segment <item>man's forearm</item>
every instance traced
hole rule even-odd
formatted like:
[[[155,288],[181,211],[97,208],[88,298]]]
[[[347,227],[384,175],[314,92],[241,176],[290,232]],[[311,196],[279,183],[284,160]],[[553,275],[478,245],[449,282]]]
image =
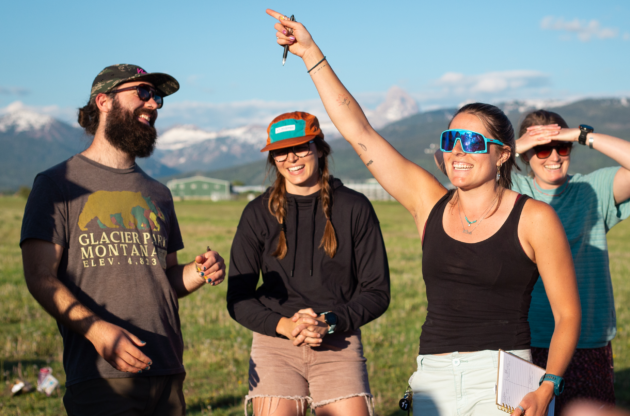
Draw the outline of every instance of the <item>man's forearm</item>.
[[[57,277],[46,274],[38,276],[25,276],[28,289],[32,295],[43,308],[58,321],[71,330],[87,337],[90,330],[95,323],[102,319],[98,316],[80,302],[70,291]]]
[[[167,276],[172,288],[174,289],[178,297],[181,298],[191,294],[205,284],[205,279],[203,278],[197,273],[195,263],[195,262],[184,265],[176,265],[169,267],[166,271]]]

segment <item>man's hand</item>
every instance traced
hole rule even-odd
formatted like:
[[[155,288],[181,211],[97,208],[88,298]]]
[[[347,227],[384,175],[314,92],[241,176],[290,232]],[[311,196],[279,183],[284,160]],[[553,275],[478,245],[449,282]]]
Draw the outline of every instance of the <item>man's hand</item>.
[[[111,366],[120,371],[134,373],[140,373],[144,370],[149,370],[152,360],[140,351],[139,347],[143,347],[146,343],[135,336],[126,330],[116,325],[103,321],[96,321],[86,334],[86,337],[94,346],[99,355],[103,357]]]
[[[208,283],[213,285],[217,285],[223,282],[225,277],[225,268],[226,270],[224,259],[220,256],[218,252],[210,250],[209,246],[207,252],[195,257],[195,267],[200,276]]]

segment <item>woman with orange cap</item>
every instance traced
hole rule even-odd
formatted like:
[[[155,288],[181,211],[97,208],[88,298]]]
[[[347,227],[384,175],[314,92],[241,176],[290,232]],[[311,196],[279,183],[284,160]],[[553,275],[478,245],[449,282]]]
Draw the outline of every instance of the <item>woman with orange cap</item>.
[[[378,220],[370,203],[365,196],[347,188],[328,172],[328,156],[331,152],[315,116],[301,111],[279,115],[269,124],[267,145],[261,150],[269,152],[267,164],[276,174],[275,183],[260,196],[249,203],[243,212],[232,247],[228,284],[228,309],[233,319],[254,332],[249,371],[250,390],[244,406],[252,399],[255,416],[303,414],[306,403],[323,415],[365,416],[372,413],[371,395],[361,341],[360,327],[377,318],[387,310],[390,300],[388,263]],[[261,272],[263,284],[257,287]]]

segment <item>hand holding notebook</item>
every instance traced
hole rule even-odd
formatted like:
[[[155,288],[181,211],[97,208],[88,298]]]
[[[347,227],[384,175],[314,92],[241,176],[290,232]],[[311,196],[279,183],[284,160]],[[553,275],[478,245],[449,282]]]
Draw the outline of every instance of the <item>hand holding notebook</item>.
[[[499,409],[516,416],[524,414],[519,406],[526,410],[526,416],[554,416],[555,399],[553,395],[553,388],[550,389],[552,400],[549,404],[549,395],[547,388],[539,390],[539,381],[545,373],[545,370],[521,358],[499,349],[499,359],[497,381],[496,403]],[[548,403],[548,413],[544,411]]]

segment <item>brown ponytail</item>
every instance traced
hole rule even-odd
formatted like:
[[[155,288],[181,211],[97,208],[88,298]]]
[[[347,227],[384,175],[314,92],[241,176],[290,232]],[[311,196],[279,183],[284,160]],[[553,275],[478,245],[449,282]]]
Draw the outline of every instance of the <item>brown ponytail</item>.
[[[334,228],[331,221],[332,209],[332,190],[329,182],[330,178],[328,166],[328,156],[331,152],[330,146],[321,138],[317,137],[314,141],[318,152],[323,154],[318,160],[320,175],[320,197],[322,205],[322,209],[327,220],[323,236],[320,243],[319,248],[323,247],[327,255],[332,258],[336,254],[337,248],[337,242]],[[269,154],[267,162],[269,168],[276,171],[276,179],[272,187],[268,204],[268,208],[271,214],[275,216],[278,222],[282,227],[280,232],[277,249],[271,254],[279,259],[283,259],[287,255],[286,227],[285,222],[287,211],[286,188],[285,178],[276,168],[274,158]]]

